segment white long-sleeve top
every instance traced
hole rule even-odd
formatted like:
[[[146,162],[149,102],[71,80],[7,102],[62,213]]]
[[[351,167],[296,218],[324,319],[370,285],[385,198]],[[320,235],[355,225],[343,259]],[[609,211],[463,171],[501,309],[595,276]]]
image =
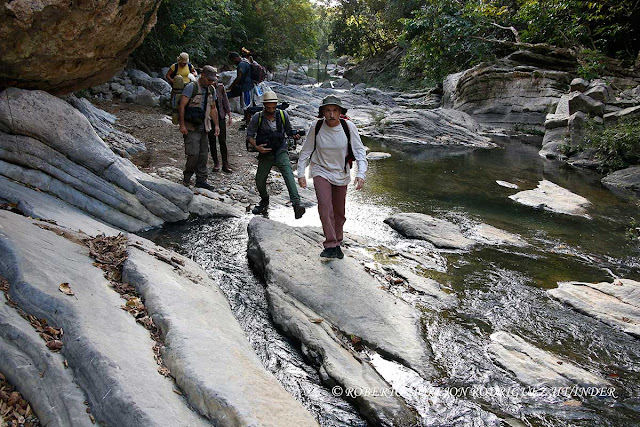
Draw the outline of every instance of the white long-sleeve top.
[[[316,137],[315,130],[317,121],[314,121],[308,131],[299,156],[298,165],[298,177],[304,177],[306,166],[310,163],[310,177],[320,176],[326,179],[333,185],[343,186],[350,184],[350,168],[348,164],[345,171],[345,160],[348,150],[348,140],[341,124],[330,128],[324,121]],[[345,120],[350,131],[350,140],[353,152],[357,165],[357,172],[356,176],[364,179],[367,168],[366,151],[358,132],[357,127],[349,120]]]

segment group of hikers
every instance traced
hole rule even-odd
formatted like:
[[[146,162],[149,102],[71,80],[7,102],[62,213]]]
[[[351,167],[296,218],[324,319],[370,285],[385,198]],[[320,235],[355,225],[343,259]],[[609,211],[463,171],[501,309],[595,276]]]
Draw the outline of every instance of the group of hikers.
[[[276,165],[284,179],[297,220],[304,215],[306,209],[302,205],[291,166],[286,137],[300,140],[300,133],[293,130],[287,112],[279,108],[277,94],[270,89],[262,93],[262,111],[250,114],[256,100],[255,82],[252,76],[252,67],[256,66],[250,52],[243,48],[242,54],[231,52],[228,59],[236,65],[237,75],[228,88],[218,81],[216,67],[205,65],[199,74],[190,62],[188,53],[182,52],[165,76],[174,89],[174,102],[178,110],[177,123],[184,139],[186,160],[182,184],[188,187],[195,173],[195,187],[213,191],[208,181],[207,161],[210,148],[214,163],[213,172],[221,171],[215,145],[219,143],[223,172],[232,173],[228,160],[226,141],[226,127],[233,122],[228,98],[239,96],[244,115],[247,143],[257,151],[258,166],[255,181],[261,200],[252,210],[252,214],[266,214],[269,204],[269,195],[267,191],[267,178],[272,167]],[[325,238],[320,257],[326,259],[343,258],[342,244],[347,187],[351,180],[351,168],[354,160],[357,165],[355,184],[356,191],[364,187],[367,165],[366,152],[356,126],[346,117],[347,110],[339,97],[331,95],[324,98],[318,110],[318,118],[310,127],[299,154],[297,183],[302,189],[307,187],[306,170],[308,165],[317,197],[319,214]]]

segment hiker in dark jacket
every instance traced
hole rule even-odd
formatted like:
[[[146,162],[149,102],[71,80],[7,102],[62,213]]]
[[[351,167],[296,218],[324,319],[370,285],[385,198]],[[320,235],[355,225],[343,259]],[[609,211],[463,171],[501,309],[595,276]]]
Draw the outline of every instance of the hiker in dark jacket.
[[[231,110],[225,87],[216,79],[214,85],[216,88],[216,107],[218,111],[219,126],[220,130],[219,135],[216,136],[212,130],[208,134],[211,156],[214,162],[213,172],[220,172],[220,165],[217,153],[217,143],[219,143],[222,162],[222,171],[228,173],[232,173],[228,160],[228,152],[226,143],[227,131],[227,124],[232,124],[232,117]],[[228,123],[224,121],[228,118]]]
[[[351,166],[349,160],[355,160],[357,164],[357,174],[355,180],[355,189],[360,190],[364,186],[367,167],[366,152],[356,126],[351,121],[341,118],[347,111],[337,96],[330,95],[324,98],[319,108],[318,120],[312,124],[299,154],[298,167],[298,184],[305,189],[307,185],[305,174],[306,167],[310,164],[310,174],[312,178],[318,202],[318,209],[325,238],[323,243],[324,249],[319,256],[323,258],[337,258],[342,259],[344,255],[340,246],[343,239],[343,226],[346,220],[345,209],[347,187],[351,180]]]
[[[287,112],[275,108],[278,101],[276,93],[268,90],[263,97],[263,111],[254,114],[247,129],[247,138],[249,142],[259,152],[258,159],[258,168],[255,179],[257,188],[261,198],[260,203],[251,211],[255,214],[262,214],[266,212],[269,204],[269,196],[266,183],[272,166],[277,166],[283,177],[293,206],[295,218],[300,219],[305,212],[305,208],[300,205],[300,200],[287,151],[286,134],[297,140],[301,137],[293,132]]]

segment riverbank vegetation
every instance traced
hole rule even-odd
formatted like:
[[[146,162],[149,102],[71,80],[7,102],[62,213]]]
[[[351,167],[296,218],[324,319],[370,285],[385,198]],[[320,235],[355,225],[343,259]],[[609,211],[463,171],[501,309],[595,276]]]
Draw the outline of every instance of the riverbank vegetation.
[[[438,83],[446,75],[501,56],[529,44],[541,44],[554,51],[574,56],[579,64],[576,71],[585,78],[592,78],[604,73],[612,58],[619,67],[639,62],[640,38],[640,3],[636,0],[604,0],[598,1],[560,0],[329,0],[312,2],[308,0],[185,0],[178,3],[166,0],[159,7],[157,24],[133,56],[150,67],[165,66],[173,62],[180,51],[188,51],[196,63],[220,63],[226,61],[227,52],[245,47],[256,52],[262,63],[272,66],[284,61],[301,62],[312,58],[323,60],[347,54],[358,60],[371,58],[394,47],[402,48],[401,72],[413,80],[418,78],[423,85]]]

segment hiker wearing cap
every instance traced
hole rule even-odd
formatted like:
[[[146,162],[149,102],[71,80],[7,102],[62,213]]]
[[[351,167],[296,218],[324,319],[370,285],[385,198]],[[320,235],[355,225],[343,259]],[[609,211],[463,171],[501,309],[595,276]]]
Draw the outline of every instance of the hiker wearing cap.
[[[277,166],[284,179],[294,211],[295,219],[301,218],[305,212],[305,208],[300,205],[300,200],[287,151],[287,144],[285,138],[285,133],[297,140],[301,137],[293,132],[288,115],[285,111],[276,108],[278,100],[274,91],[266,91],[263,97],[263,111],[254,114],[247,128],[247,138],[249,142],[259,152],[258,159],[258,168],[255,179],[257,188],[261,198],[260,203],[251,211],[255,214],[263,214],[268,210],[269,198],[266,182],[272,166]]]
[[[215,102],[218,113],[220,133],[216,136],[212,130],[208,134],[211,156],[214,162],[213,172],[220,172],[220,166],[217,153],[217,143],[219,143],[222,162],[222,171],[228,173],[232,173],[228,160],[228,152],[226,143],[227,129],[227,122],[224,121],[228,116],[228,124],[232,124],[232,117],[231,110],[226,91],[224,85],[218,81],[216,76],[216,81],[214,85],[216,88],[216,98]],[[214,69],[217,74],[217,69]]]
[[[212,85],[217,77],[214,67],[208,65],[203,68],[202,73],[197,81],[189,83],[183,90],[179,105],[179,129],[184,138],[186,161],[183,177],[183,185],[188,186],[194,173],[196,177],[195,186],[209,190],[214,190],[207,182],[208,137],[207,133],[213,129],[214,135],[219,135],[218,111],[215,104],[216,90]]]
[[[234,93],[234,90],[240,90],[240,99],[241,107],[244,112],[245,128],[251,117],[251,116],[247,109],[253,105],[253,92],[254,84],[251,75],[251,66],[248,62],[243,60],[240,54],[236,52],[232,52],[229,54],[229,58],[237,67],[237,75],[236,77],[229,87],[228,91]],[[243,128],[241,125],[241,131]]]
[[[189,61],[189,56],[186,52],[182,52],[177,58],[175,63],[171,65],[165,77],[169,83],[173,86],[175,78],[179,75],[182,79],[184,85],[191,81],[189,75],[190,73],[197,77],[197,72],[194,67]]]
[[[318,209],[325,239],[323,243],[324,249],[319,256],[323,258],[337,258],[342,259],[344,255],[340,246],[343,239],[343,226],[345,222],[345,208],[347,187],[351,180],[351,161],[357,161],[357,172],[355,180],[355,187],[358,191],[364,186],[367,167],[366,152],[356,127],[351,121],[341,118],[347,111],[337,96],[330,95],[324,98],[319,108],[318,120],[312,124],[299,155],[298,166],[298,184],[305,189],[307,185],[305,174],[306,167],[310,164],[310,174],[313,180],[318,203]]]

